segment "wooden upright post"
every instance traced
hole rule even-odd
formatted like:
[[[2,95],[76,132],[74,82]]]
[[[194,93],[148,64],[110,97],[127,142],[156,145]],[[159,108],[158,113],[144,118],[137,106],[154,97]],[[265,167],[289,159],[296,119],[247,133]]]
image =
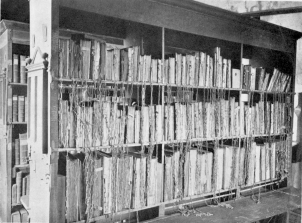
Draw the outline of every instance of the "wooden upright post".
[[[28,133],[29,137],[28,141],[30,157],[30,187],[29,204],[30,208],[29,213],[31,222],[65,222],[61,219],[57,219],[55,209],[57,205],[56,200],[57,190],[57,168],[58,156],[54,148],[57,148],[57,115],[52,111],[57,111],[57,104],[56,89],[52,87],[52,77],[57,76],[58,64],[57,60],[58,44],[59,26],[58,22],[59,14],[59,0],[30,0],[30,58],[28,67],[28,92],[29,108]]]

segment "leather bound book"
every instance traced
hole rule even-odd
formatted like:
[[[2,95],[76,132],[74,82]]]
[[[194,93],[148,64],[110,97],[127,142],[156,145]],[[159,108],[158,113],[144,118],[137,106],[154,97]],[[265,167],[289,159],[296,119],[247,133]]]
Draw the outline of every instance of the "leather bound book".
[[[129,55],[129,53],[131,58],[132,54],[132,52],[131,54],[132,48],[125,48],[127,49],[122,49],[120,52],[120,58],[121,66],[120,64],[121,72],[121,81],[127,81],[128,79],[128,77],[131,81],[133,76],[129,77],[130,70]]]
[[[18,204],[19,202],[20,204],[20,200],[22,193],[22,171],[18,171],[20,172],[17,172],[16,178],[17,192],[17,197],[16,195],[17,199],[16,198]]]
[[[134,141],[135,143],[139,143],[140,135],[140,126],[141,116],[141,112],[140,110],[136,110],[135,112],[134,129]]]
[[[23,134],[19,134],[20,144],[20,163],[21,165],[26,164],[27,164],[28,150],[27,137],[27,133]]]
[[[168,71],[169,69],[168,82],[170,84],[175,84],[175,58],[170,57],[169,60],[169,67]]]
[[[250,69],[250,90],[255,90],[256,80],[256,68],[252,67]]]
[[[187,56],[182,56],[181,69],[181,85],[187,85],[186,78],[188,74],[187,73]]]
[[[26,64],[25,59],[26,61],[26,56],[22,55],[20,55],[20,83],[26,84],[27,82],[27,77]]]
[[[223,189],[229,189],[232,183],[231,175],[232,171],[232,166],[233,148],[230,146],[225,146],[224,150],[223,171]]]
[[[156,105],[155,108],[155,141],[157,142],[161,142],[163,139],[163,108],[162,110],[163,106],[161,105]]]
[[[18,122],[18,97],[17,95],[13,95],[12,106],[12,121],[14,122]]]
[[[168,201],[173,199],[173,187],[172,166],[172,160],[173,156],[169,155],[165,155],[165,162],[164,179],[165,179],[164,186],[164,201]]]
[[[128,106],[127,123],[127,127],[126,131],[127,129],[126,139],[126,143],[134,143],[135,139],[135,135],[133,134],[135,134],[134,130],[135,122],[135,107],[129,106]]]
[[[158,64],[157,66],[158,60],[156,59],[152,59],[151,62],[151,81],[152,83],[156,83],[158,82],[157,77],[158,76],[157,73]]]
[[[182,65],[182,56],[181,54],[177,54],[176,52],[175,57],[175,73],[176,85],[180,86],[181,85],[181,81],[182,75],[181,77]]]
[[[20,139],[15,139],[15,165],[20,165]]]
[[[114,49],[108,49],[106,53],[106,65],[105,80],[113,80],[113,61]]]
[[[195,52],[195,68],[193,78],[192,85],[197,86],[199,85],[199,74],[200,70],[199,72],[200,66],[200,52]]]
[[[157,77],[158,83],[162,83],[162,74],[163,76],[162,71],[162,60],[158,59],[157,62]]]
[[[20,83],[20,77],[19,62],[19,55],[15,54],[13,54],[13,82],[16,83]]]
[[[25,122],[25,100],[24,96],[18,96],[18,122]]]
[[[206,83],[206,65],[207,55],[205,53],[201,52],[200,53],[200,58],[198,78],[198,86],[207,86],[205,85]]]
[[[59,39],[59,77],[62,78],[69,78],[69,58],[70,60],[68,53],[69,55],[70,48],[69,50],[70,40],[66,39]],[[20,56],[20,60],[21,64],[20,68],[21,84],[22,82],[22,56]],[[25,71],[25,67],[24,65],[24,69]]]
[[[80,78],[85,79],[91,79],[90,72],[90,65],[91,59],[90,61],[91,51],[91,41],[85,40],[81,40],[80,43],[82,58],[82,66],[80,74]]]
[[[12,193],[11,191],[12,195],[12,205],[18,204],[17,203],[17,184],[13,184],[12,187]]]

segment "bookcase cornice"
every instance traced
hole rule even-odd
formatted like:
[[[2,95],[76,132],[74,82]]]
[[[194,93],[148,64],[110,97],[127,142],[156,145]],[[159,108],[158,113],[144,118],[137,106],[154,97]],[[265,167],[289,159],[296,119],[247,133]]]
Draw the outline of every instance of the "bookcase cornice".
[[[178,0],[174,1],[168,0],[148,0],[144,1],[134,0],[123,1],[119,0],[106,0],[100,1],[90,0],[89,3],[81,1],[73,1],[68,0],[59,2],[61,9],[65,8],[77,10],[132,21],[175,30],[200,35],[257,46],[274,49],[287,52],[295,52],[295,40],[301,37],[301,33],[254,19],[248,18],[247,16],[203,4],[189,0],[182,1]],[[255,41],[255,36],[260,37],[266,41]],[[269,39],[270,45],[266,44]],[[77,27],[82,27],[79,23]]]

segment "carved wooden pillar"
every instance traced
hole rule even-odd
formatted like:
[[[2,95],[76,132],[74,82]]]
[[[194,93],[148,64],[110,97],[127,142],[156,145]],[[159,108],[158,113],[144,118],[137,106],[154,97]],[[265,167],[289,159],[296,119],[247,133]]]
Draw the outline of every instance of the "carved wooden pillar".
[[[56,151],[58,138],[57,127],[57,114],[58,100],[56,87],[52,83],[52,77],[57,77],[58,63],[58,57],[59,15],[59,0],[30,0],[30,54],[31,62],[28,68],[29,85],[28,89],[29,111],[29,122],[28,126],[29,142],[28,141],[30,156],[30,192],[29,201],[31,222],[64,222],[64,219],[58,219],[56,210],[57,204],[57,173],[58,155]]]

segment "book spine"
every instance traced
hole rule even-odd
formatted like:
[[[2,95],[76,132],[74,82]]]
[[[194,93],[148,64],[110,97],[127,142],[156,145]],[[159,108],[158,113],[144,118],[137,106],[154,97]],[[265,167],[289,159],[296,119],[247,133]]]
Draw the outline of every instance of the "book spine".
[[[19,62],[19,55],[15,54],[13,54],[13,82],[16,83],[20,83],[20,77]]]
[[[17,192],[17,197],[16,195],[17,199],[16,200],[18,204],[20,203],[20,199],[22,194],[22,171],[18,171],[20,172],[17,172],[16,178]]]
[[[18,96],[18,122],[25,122],[25,101],[24,96]]]
[[[20,165],[20,139],[15,139],[15,165]]]
[[[20,83],[26,84],[27,82],[27,72],[25,66],[26,68],[26,61],[25,63],[26,57],[27,56],[21,55],[20,56]]]
[[[12,102],[12,121],[14,122],[18,122],[18,97],[17,95],[13,95]]]

